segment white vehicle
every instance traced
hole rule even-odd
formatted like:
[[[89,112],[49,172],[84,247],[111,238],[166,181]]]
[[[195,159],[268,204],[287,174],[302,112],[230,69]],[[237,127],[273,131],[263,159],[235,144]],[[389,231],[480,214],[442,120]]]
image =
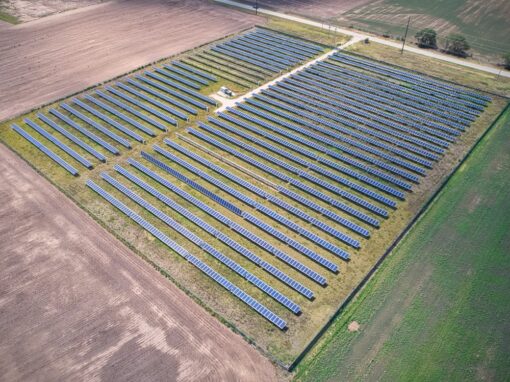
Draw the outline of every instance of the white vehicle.
[[[228,98],[232,98],[236,96],[236,94],[232,91],[226,87],[224,86],[222,86],[218,92],[219,95]]]

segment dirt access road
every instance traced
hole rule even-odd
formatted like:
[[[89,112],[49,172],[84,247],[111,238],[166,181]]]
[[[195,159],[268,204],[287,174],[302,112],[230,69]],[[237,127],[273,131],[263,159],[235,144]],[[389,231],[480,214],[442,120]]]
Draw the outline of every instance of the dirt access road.
[[[0,376],[1,380],[11,381],[22,380],[55,381],[61,380],[150,381],[210,380],[227,381],[271,381],[276,379],[273,365],[242,339],[213,318],[175,286],[103,229],[85,213],[8,149],[0,144],[0,259]]]
[[[187,0],[179,1],[134,0],[109,2],[57,14],[19,25],[2,28],[0,38],[0,121],[13,117],[36,107],[64,97],[162,58],[170,56],[263,22],[262,18],[198,0]]]

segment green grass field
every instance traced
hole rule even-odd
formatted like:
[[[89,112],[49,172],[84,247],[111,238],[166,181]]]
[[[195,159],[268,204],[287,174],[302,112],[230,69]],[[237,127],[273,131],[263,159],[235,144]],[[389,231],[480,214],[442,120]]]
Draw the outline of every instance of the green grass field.
[[[501,381],[510,379],[510,323],[509,280],[510,264],[510,175],[510,109],[504,115],[449,181],[434,203],[385,261],[380,269],[356,299],[334,323],[323,339],[297,369],[296,380],[303,381],[373,380],[396,381],[457,381],[478,380]],[[361,324],[358,332],[349,332],[348,326],[353,320]]]
[[[444,43],[444,39],[449,33],[454,32],[464,34],[474,50],[480,53],[500,56],[502,53],[510,51],[510,41],[507,37],[510,33],[510,24],[508,20],[510,16],[510,2],[503,0],[498,0],[487,3],[479,1],[455,0],[444,1],[440,0],[433,0],[425,2],[417,0],[385,0],[381,2],[371,2],[358,8],[353,9],[343,16],[356,26],[379,33],[387,33],[403,37],[408,16],[411,16],[410,35],[413,36],[420,28],[431,27],[437,30],[440,37],[440,44]]]

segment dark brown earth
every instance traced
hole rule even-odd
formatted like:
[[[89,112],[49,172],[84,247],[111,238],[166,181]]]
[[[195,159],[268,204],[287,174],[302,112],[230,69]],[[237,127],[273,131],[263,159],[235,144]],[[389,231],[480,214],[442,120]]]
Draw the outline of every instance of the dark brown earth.
[[[275,370],[271,363],[239,337],[213,318],[174,285],[108,233],[53,186],[4,146],[0,145],[0,285],[0,380],[11,381],[75,381],[79,380],[156,381],[210,380],[219,381],[275,381]]]
[[[0,121],[13,117],[36,107],[67,96],[155,61],[181,52],[263,22],[263,18],[199,0],[133,0],[129,1],[115,1],[57,14],[14,26],[2,26],[0,36]]]

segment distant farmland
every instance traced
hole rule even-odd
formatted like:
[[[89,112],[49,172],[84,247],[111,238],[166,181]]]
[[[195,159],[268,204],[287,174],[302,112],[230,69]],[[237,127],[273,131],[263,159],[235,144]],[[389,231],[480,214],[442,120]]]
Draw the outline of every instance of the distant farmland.
[[[475,53],[500,56],[504,53],[510,51],[510,41],[508,37],[510,33],[510,2],[503,0],[496,0],[489,2],[484,2],[473,0],[451,0],[447,1],[435,0],[424,2],[416,0],[404,0],[348,1],[290,0],[268,1],[261,0],[259,4],[265,7],[288,13],[293,13],[319,20],[328,20],[344,26],[357,28],[380,34],[388,34],[394,36],[403,36],[408,17],[411,16],[410,35],[413,36],[420,28],[430,27],[435,28],[440,36],[440,44],[444,43],[446,35],[453,32],[463,34],[468,40]]]

